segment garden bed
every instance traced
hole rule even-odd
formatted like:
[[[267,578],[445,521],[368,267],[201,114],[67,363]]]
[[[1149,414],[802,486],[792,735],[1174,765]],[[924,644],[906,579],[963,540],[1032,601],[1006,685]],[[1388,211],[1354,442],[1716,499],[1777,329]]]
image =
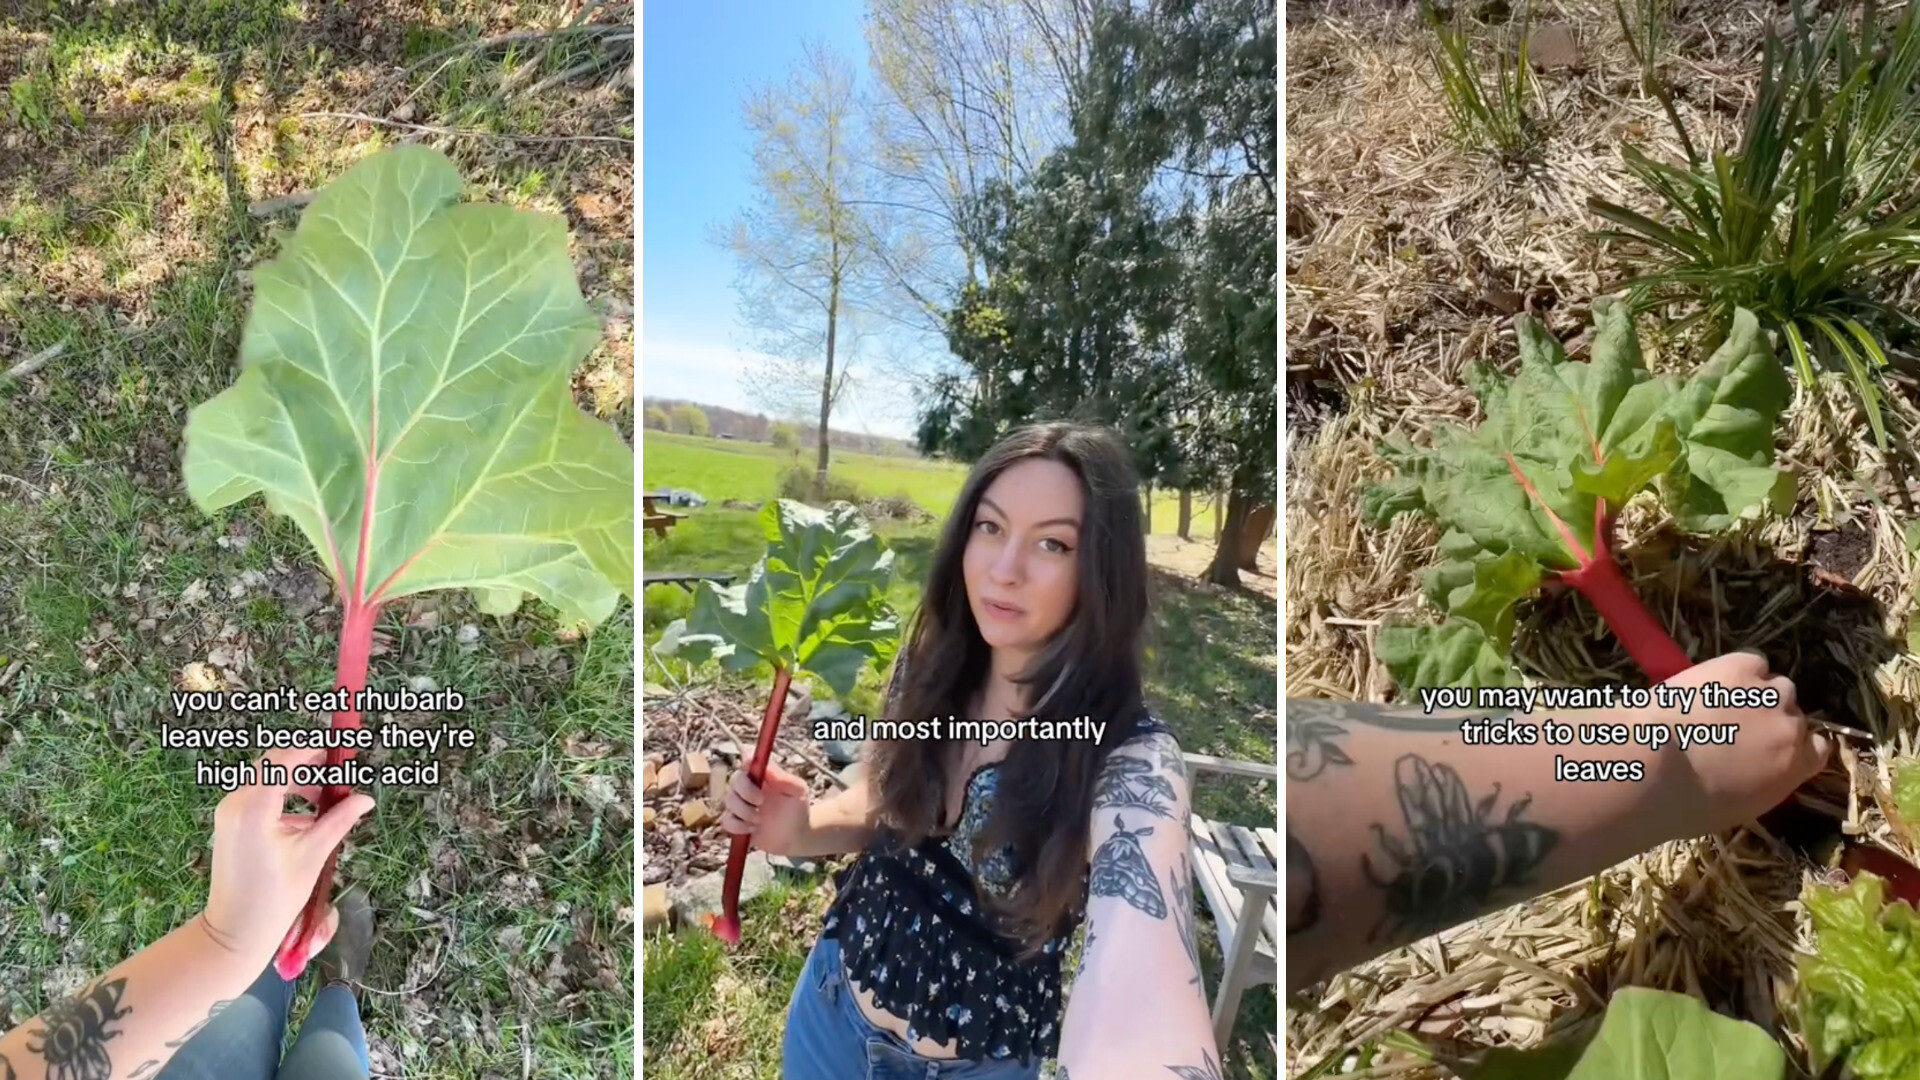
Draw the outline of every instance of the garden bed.
[[[1539,161],[1524,169],[1499,167],[1455,144],[1428,52],[1433,36],[1412,4],[1346,3],[1290,8],[1287,36],[1287,374],[1288,378],[1286,696],[1383,701],[1394,685],[1374,651],[1383,620],[1422,609],[1420,573],[1434,562],[1439,528],[1410,514],[1384,529],[1362,522],[1361,489],[1392,474],[1376,448],[1391,431],[1422,438],[1438,422],[1470,424],[1480,416],[1462,372],[1475,359],[1512,371],[1517,314],[1537,315],[1577,360],[1588,359],[1592,303],[1634,272],[1621,248],[1591,235],[1608,224],[1587,207],[1593,196],[1652,212],[1621,160],[1623,143],[1668,163],[1686,160],[1659,101],[1645,93],[1610,3],[1536,5],[1534,24],[1564,23],[1576,47],[1573,62],[1541,73],[1538,112],[1550,120]],[[1636,501],[1620,518],[1615,542],[1630,584],[1693,659],[1753,646],[1793,680],[1808,711],[1866,734],[1844,739],[1829,768],[1794,799],[1807,814],[1772,814],[1760,828],[1662,847],[1596,877],[1374,960],[1291,1001],[1286,1023],[1290,1075],[1372,1054],[1370,1076],[1449,1076],[1447,1069],[1381,1041],[1402,1030],[1463,1056],[1494,1046],[1530,1047],[1596,1023],[1614,991],[1633,984],[1684,992],[1773,1032],[1804,1061],[1805,1038],[1791,1015],[1798,955],[1811,948],[1811,930],[1796,901],[1839,831],[1912,855],[1880,811],[1892,761],[1912,754],[1920,668],[1907,643],[1919,563],[1907,526],[1920,515],[1914,383],[1896,373],[1885,379],[1891,450],[1879,451],[1843,377],[1828,377],[1817,394],[1798,382],[1777,433],[1776,463],[1798,477],[1794,511],[1705,539],[1678,535],[1662,509]],[[1669,16],[1664,56],[1679,112],[1703,149],[1735,146],[1756,90],[1764,34],[1791,14],[1775,4],[1683,3]],[[1645,681],[1589,605],[1568,592],[1523,607],[1512,657],[1537,682],[1586,686]],[[1683,374],[1707,356],[1697,337],[1644,317],[1638,325],[1650,370]],[[1888,278],[1885,299],[1911,303],[1914,277]]]

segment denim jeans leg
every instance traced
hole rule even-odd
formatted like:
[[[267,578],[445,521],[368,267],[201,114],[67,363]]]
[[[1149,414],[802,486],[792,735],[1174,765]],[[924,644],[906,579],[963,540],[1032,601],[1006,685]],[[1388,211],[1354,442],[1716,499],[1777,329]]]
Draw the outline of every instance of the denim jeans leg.
[[[279,1068],[278,1080],[365,1080],[371,1070],[364,1030],[355,998],[350,990],[341,985],[328,985],[318,993],[302,1024],[297,1039]]]
[[[242,997],[227,1003],[181,1046],[159,1073],[155,1080],[274,1080],[293,987],[269,965]]]
[[[839,942],[823,934],[814,946],[791,996],[783,1038],[781,1080],[864,1080],[868,1075],[863,1035],[847,1023],[841,1001],[849,992],[844,980]]]

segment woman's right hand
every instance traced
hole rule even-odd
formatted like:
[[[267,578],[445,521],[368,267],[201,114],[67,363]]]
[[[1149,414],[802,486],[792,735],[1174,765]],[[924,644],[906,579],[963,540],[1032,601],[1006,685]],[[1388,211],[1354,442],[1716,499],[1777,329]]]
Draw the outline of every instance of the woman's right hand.
[[[754,847],[770,854],[792,856],[809,830],[810,791],[806,783],[796,775],[769,761],[763,784],[754,784],[744,767],[734,773],[728,786],[720,822],[723,829],[731,834],[750,834]]]
[[[1668,723],[1676,738],[1663,749],[1670,762],[1685,762],[1682,769],[1667,772],[1682,782],[1666,786],[1678,798],[1666,800],[1685,836],[1717,832],[1755,818],[1789,798],[1798,787],[1824,769],[1832,750],[1830,739],[1814,730],[1798,703],[1795,686],[1788,677],[1772,672],[1765,656],[1745,649],[1710,659],[1668,680],[1669,685],[1696,689],[1710,683],[1749,690],[1773,689],[1779,693],[1778,706],[1745,708],[1709,707],[1698,698],[1689,712],[1674,708],[1641,710],[1635,720]],[[1684,752],[1678,750],[1677,733],[1679,725],[1730,725],[1737,733],[1730,745],[1696,745]]]

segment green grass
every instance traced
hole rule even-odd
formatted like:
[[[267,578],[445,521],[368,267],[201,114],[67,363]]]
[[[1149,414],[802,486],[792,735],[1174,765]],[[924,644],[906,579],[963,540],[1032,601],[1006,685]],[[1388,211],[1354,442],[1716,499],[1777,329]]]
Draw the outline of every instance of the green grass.
[[[648,491],[671,487],[697,490],[714,505],[728,498],[759,502],[776,496],[781,473],[796,465],[811,470],[816,460],[812,447],[795,452],[776,450],[770,444],[669,433],[649,429],[644,432],[643,485]],[[941,516],[949,509],[967,475],[965,468],[951,463],[882,456],[833,449],[830,456],[830,471],[854,482],[867,497],[906,495],[930,513]]]
[[[1455,139],[1467,149],[1490,153],[1506,164],[1519,164],[1539,158],[1543,137],[1536,111],[1537,96],[1528,59],[1527,9],[1523,6],[1518,29],[1509,42],[1502,45],[1490,73],[1476,56],[1476,45],[1465,32],[1466,20],[1456,10],[1449,19],[1424,0],[1420,10],[1434,39],[1429,44],[1430,59],[1444,96]]]
[[[27,102],[46,117],[46,137],[27,143],[31,169],[0,161],[0,229],[15,257],[0,263],[0,367],[59,342],[66,352],[38,373],[0,388],[0,672],[20,663],[0,688],[0,906],[15,976],[0,993],[0,1027],[11,1028],[192,916],[206,901],[210,823],[221,792],[194,783],[194,754],[158,745],[168,692],[193,664],[211,664],[248,687],[325,687],[332,679],[339,619],[317,559],[296,527],[254,500],[209,516],[192,507],[180,484],[181,431],[189,409],[230,385],[253,270],[294,220],[251,220],[244,208],[268,179],[295,189],[318,187],[377,144],[341,126],[289,118],[273,95],[325,92],[341,75],[377,82],[284,1],[169,2],[164,30],[120,11],[45,22],[44,67],[0,101],[0,121]],[[372,660],[371,685],[389,690],[423,675],[470,698],[461,714],[403,719],[473,729],[476,748],[441,752],[441,786],[373,789],[378,806],[342,855],[340,879],[371,891],[379,930],[362,1006],[377,1073],[445,1080],[521,1075],[529,1059],[542,1077],[632,1076],[634,609],[627,605],[584,639],[564,631],[551,610],[532,604],[507,619],[482,615],[463,593],[398,602],[382,622],[388,651]],[[605,180],[610,160],[468,142],[448,147],[478,198],[524,197],[558,204]],[[632,272],[611,263],[597,270],[596,300]],[[582,273],[608,252],[579,231]],[[533,104],[559,110],[578,96],[560,86]],[[467,12],[457,36],[471,37],[488,10]],[[528,25],[553,25],[560,11],[528,9]],[[415,752],[375,751],[372,760],[407,761]],[[266,723],[313,723],[313,717],[264,717]],[[347,99],[305,107],[359,108]]]
[[[1920,262],[1920,122],[1920,9],[1909,6],[1891,27],[1873,4],[1864,7],[1876,17],[1854,30],[1850,10],[1819,35],[1800,21],[1786,40],[1767,39],[1756,96],[1737,148],[1698,154],[1677,112],[1667,113],[1689,154],[1685,166],[1654,160],[1631,146],[1622,146],[1622,160],[1641,188],[1636,197],[1657,207],[1653,215],[1594,196],[1589,207],[1612,227],[1598,235],[1646,249],[1627,282],[1637,311],[1662,311],[1676,303],[1696,309],[1673,329],[1703,323],[1711,350],[1729,334],[1737,310],[1746,309],[1780,339],[1779,355],[1805,386],[1817,386],[1823,369],[1844,374],[1878,447],[1889,447],[1883,384],[1890,344],[1920,327],[1894,297],[1901,273]],[[1823,420],[1843,442],[1854,433],[1838,430],[1822,405]]]

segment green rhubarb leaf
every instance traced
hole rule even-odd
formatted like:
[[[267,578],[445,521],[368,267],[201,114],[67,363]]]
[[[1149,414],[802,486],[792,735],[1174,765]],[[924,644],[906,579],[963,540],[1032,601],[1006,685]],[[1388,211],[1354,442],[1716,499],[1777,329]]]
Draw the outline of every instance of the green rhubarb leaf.
[[[1376,655],[1394,677],[1403,700],[1413,700],[1419,688],[1458,686],[1520,686],[1520,681],[1500,643],[1490,638],[1482,627],[1464,619],[1452,619],[1438,626],[1383,625],[1375,642]]]
[[[1486,419],[1475,427],[1439,423],[1424,447],[1395,432],[1379,448],[1396,473],[1363,493],[1363,513],[1381,527],[1404,512],[1437,519],[1443,530],[1438,562],[1425,578],[1425,595],[1440,611],[1477,625],[1488,635],[1486,655],[1459,629],[1429,640],[1450,650],[1427,674],[1452,678],[1486,677],[1494,670],[1486,657],[1509,655],[1516,604],[1530,597],[1548,575],[1581,569],[1596,551],[1596,529],[1640,493],[1653,489],[1687,530],[1715,529],[1769,504],[1780,509],[1790,505],[1793,478],[1773,467],[1773,426],[1788,401],[1785,379],[1751,313],[1737,313],[1735,334],[1691,377],[1654,376],[1646,369],[1628,307],[1604,296],[1594,304],[1595,332],[1589,361],[1570,361],[1561,343],[1536,319],[1518,320],[1520,370],[1510,377],[1478,364],[1466,376]],[[1410,656],[1400,666],[1420,667]]]
[[[1449,559],[1430,570],[1426,580],[1426,593],[1440,608],[1481,627],[1492,641],[1511,642],[1515,624],[1517,603],[1533,593],[1540,584],[1541,571],[1538,562],[1516,551],[1496,556],[1480,551],[1461,559]],[[1472,541],[1454,533],[1456,545]],[[1448,543],[1444,537],[1440,550],[1448,551]]]
[[[1534,1050],[1490,1053],[1483,1064],[1467,1073],[1471,1080],[1779,1080],[1786,1075],[1787,1061],[1784,1051],[1766,1031],[1755,1024],[1716,1014],[1703,1002],[1688,995],[1642,987],[1626,987],[1613,994],[1598,1032],[1584,1045],[1577,1042],[1550,1044]]]
[[[434,589],[469,588],[487,612],[509,611],[529,592],[571,617],[599,623],[634,586],[633,453],[613,428],[582,413],[571,399],[570,375],[600,336],[573,274],[564,219],[505,206],[461,203],[462,178],[443,154],[410,145],[378,153],[354,166],[318,194],[277,257],[256,269],[236,383],[189,415],[183,469],[188,495],[208,513],[258,493],[302,528],[346,602],[376,603]]]
[[[767,504],[759,516],[768,549],[745,583],[724,590],[703,581],[676,647],[695,663],[717,660],[729,671],[745,671],[763,663],[813,675],[842,697],[851,693],[862,669],[869,664],[885,667],[898,647],[899,624],[886,599],[894,554],[873,534],[856,509],[843,503],[824,511],[784,498]]]
[[[1814,925],[1815,950],[1799,959],[1800,1012],[1815,1072],[1821,1075],[1835,1059],[1844,1059],[1850,1074],[1863,1080],[1892,1080],[1920,1075],[1920,918],[1907,902],[1886,903],[1886,882],[1875,874],[1858,873],[1844,890],[1816,884],[1804,889],[1802,899]]]
[[[1793,474],[1773,467],[1776,420],[1791,401],[1792,388],[1753,313],[1737,311],[1730,337],[1671,400],[1667,411],[1685,436],[1686,468],[1674,472],[1675,495],[1670,504],[1679,528],[1696,534],[1718,531],[1764,507],[1783,515],[1791,510],[1795,493]]]

